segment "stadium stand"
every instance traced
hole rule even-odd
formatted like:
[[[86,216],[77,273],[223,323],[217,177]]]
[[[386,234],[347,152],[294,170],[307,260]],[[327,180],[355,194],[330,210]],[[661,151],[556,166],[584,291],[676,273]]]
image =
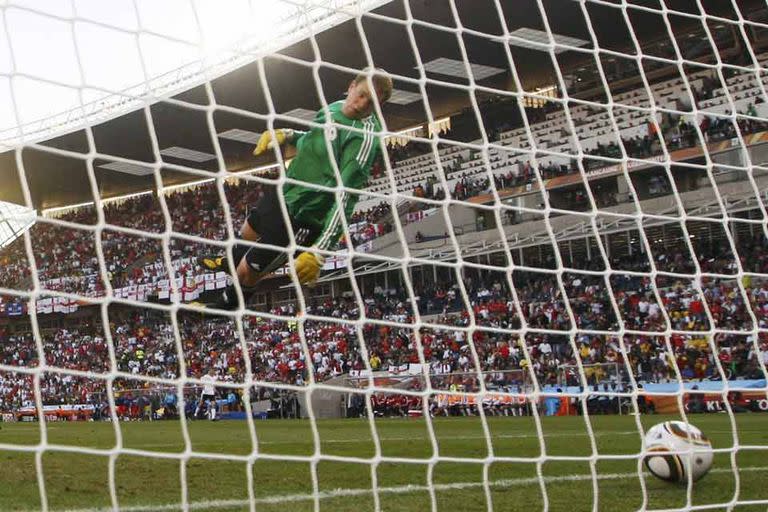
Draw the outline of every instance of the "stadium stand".
[[[566,273],[563,296],[554,277],[528,276],[514,280],[521,312],[517,312],[505,282],[473,280],[467,290],[471,303],[467,308],[457,288],[443,289],[436,284],[419,291],[417,305],[422,315],[440,315],[444,330],[422,330],[420,340],[432,376],[475,374],[478,370],[492,382],[498,372],[518,372],[513,381],[500,380],[507,386],[525,384],[518,375],[529,363],[540,384],[574,383],[575,374],[563,375],[560,369],[577,365],[573,348],[565,334],[530,334],[526,341],[531,353],[526,357],[516,336],[503,336],[482,328],[519,329],[521,313],[529,327],[554,331],[571,329],[565,302],[566,297],[579,331],[605,331],[601,334],[584,332],[577,336],[575,344],[584,365],[616,363],[619,369],[612,383],[628,382],[628,367],[641,382],[666,382],[675,379],[673,357],[682,376],[689,380],[719,378],[713,360],[718,357],[732,379],[760,377],[759,357],[765,358],[768,337],[761,338],[762,354],[755,353],[745,336],[717,334],[714,351],[702,332],[710,328],[704,308],[705,302],[718,329],[751,329],[750,308],[763,329],[768,326],[768,282],[750,283],[749,307],[739,295],[733,280],[707,279],[701,284],[704,296],[700,296],[689,280],[664,278],[657,288],[664,293],[657,302],[647,277],[614,277],[610,287],[627,330],[665,331],[667,316],[674,333],[669,340],[648,335],[626,335],[623,341],[631,360],[624,362],[618,338],[609,332],[619,328],[603,278],[577,273]],[[305,331],[310,361],[308,365],[296,325],[248,316],[245,325],[250,360],[256,380],[304,385],[309,370],[317,382],[364,370],[360,342],[353,326],[333,321],[358,317],[355,300],[330,297],[309,305],[307,313],[329,318],[324,322],[308,322]],[[179,376],[172,323],[163,314],[131,309],[114,313],[109,327],[118,370],[129,374],[168,378]],[[366,299],[366,317],[403,323],[400,329],[368,323],[362,332],[371,368],[395,371],[419,363],[411,321],[413,317],[403,290],[379,290]],[[245,374],[241,348],[232,320],[186,315],[179,325],[188,376],[204,375],[213,366],[223,381],[242,382]],[[104,372],[110,368],[107,338],[97,312],[86,309],[86,314],[62,315],[61,327],[44,330],[43,347],[47,364],[58,368]],[[81,403],[92,395],[99,396],[99,382],[74,375],[46,374],[41,390],[44,404]],[[34,368],[40,359],[30,331],[10,331],[7,325],[0,335],[0,364]],[[2,373],[2,407],[6,410],[30,404],[30,375]],[[480,328],[474,335],[473,344],[483,368],[475,368],[464,330],[451,330],[451,326],[467,327],[471,316]],[[761,250],[758,264],[763,270],[768,264],[767,251]],[[291,314],[294,310],[286,306],[269,311],[273,314]],[[728,263],[712,266],[711,271],[724,272]],[[634,268],[643,268],[639,257]],[[595,374],[595,385],[603,382]]]
[[[762,378],[759,359],[768,364],[768,337],[762,332],[757,353],[745,335],[720,333],[709,341],[707,331],[712,327],[734,331],[768,326],[768,283],[743,275],[747,297],[739,295],[735,261],[728,244],[692,240],[694,256],[680,237],[669,233],[653,243],[654,254],[635,251],[610,258],[616,270],[608,280],[575,270],[602,266],[602,259],[572,254],[561,281],[552,273],[514,272],[515,299],[505,279],[477,273],[466,277],[467,304],[458,286],[435,281],[417,283],[415,305],[420,314],[444,326],[419,332],[424,361],[419,361],[409,297],[403,287],[372,285],[364,298],[366,318],[398,322],[402,328],[366,323],[360,340],[354,327],[337,321],[360,316],[356,300],[345,296],[317,295],[307,308],[309,314],[327,317],[327,321],[307,321],[304,332],[306,348],[294,324],[247,316],[244,327],[248,353],[245,357],[231,319],[183,315],[178,326],[188,377],[200,376],[213,367],[223,382],[243,382],[247,356],[256,380],[303,386],[311,374],[316,382],[357,375],[367,369],[408,374],[410,366],[426,364],[437,389],[472,391],[480,374],[490,389],[519,390],[534,378],[542,385],[578,385],[576,356],[589,369],[590,385],[618,387],[629,383],[629,372],[640,383],[673,382],[678,371],[685,380],[717,379],[716,360],[727,370],[728,379]],[[727,108],[726,93],[731,94],[739,111],[738,127],[742,135],[767,131],[768,126],[752,118],[768,116],[755,75],[728,73],[726,88],[716,86],[712,71],[704,70],[687,76],[695,101],[705,116],[665,114],[652,122],[642,108],[651,105],[644,89],[632,89],[613,96],[614,112],[577,103],[570,111],[577,133],[568,133],[565,111],[551,103],[530,115],[539,120],[529,127],[541,154],[533,164],[526,129],[505,122],[487,127],[492,145],[487,155],[458,144],[435,148],[421,140],[387,148],[392,177],[378,164],[367,191],[387,192],[393,177],[402,193],[421,199],[451,198],[462,200],[579,173],[581,168],[568,154],[583,150],[585,171],[613,164],[625,154],[634,159],[650,159],[671,150],[701,146],[696,124],[709,144],[737,136]],[[126,374],[178,378],[179,365],[173,325],[163,314],[117,305],[109,326],[104,326],[97,308],[67,301],[50,308],[56,319],[44,327],[40,348],[24,320],[27,305],[20,300],[3,296],[0,330],[0,364],[33,369],[44,356],[46,364],[72,372],[44,374],[40,382],[41,400],[47,405],[94,403],[101,416],[106,407],[104,381],[81,377],[77,371],[107,372],[111,369],[109,341],[113,344],[116,369]],[[95,209],[86,206],[59,214],[66,226],[38,223],[30,231],[38,277],[43,289],[92,297],[104,296],[106,288],[98,269],[95,238],[100,235],[110,286],[134,301],[160,297],[159,283],[167,279],[160,242],[139,233],[161,233],[168,227],[157,197],[142,195],[104,204],[105,221],[115,227],[94,233]],[[219,241],[227,237],[218,189],[208,182],[165,193],[173,232]],[[374,196],[360,202],[351,222],[351,241],[356,247],[392,232],[394,217],[389,204]],[[31,269],[22,237],[1,251],[0,287],[27,290],[32,286]],[[120,417],[145,417],[161,407],[160,390],[132,389],[130,379],[114,381]],[[0,411],[23,411],[34,405],[32,375],[21,372],[0,372]],[[262,191],[259,183],[245,178],[224,184],[234,224],[238,226]],[[768,273],[768,248],[764,236],[737,236],[740,261],[746,272]],[[651,83],[654,104],[672,110],[684,108],[688,95],[684,80],[674,78]],[[172,237],[170,253],[180,277],[194,279],[193,259],[202,249],[181,237]],[[403,415],[422,406],[419,400],[396,394],[373,396],[376,415]],[[474,414],[476,408],[437,397],[428,406],[435,414]],[[491,402],[482,404],[490,414],[523,414],[520,404]],[[396,213],[407,224],[410,214],[432,207],[429,203],[402,201]],[[294,313],[297,305],[291,300],[266,306],[273,315]],[[519,330],[523,320],[530,330],[525,339],[496,333],[495,328]],[[597,197],[597,207],[615,207],[623,201],[608,192]],[[615,335],[621,322],[628,331],[673,332],[670,337],[637,334]],[[651,195],[663,196],[671,192],[661,181],[652,183]],[[539,248],[539,256],[525,263],[546,268],[548,255]],[[472,322],[479,327],[470,341],[462,329]],[[658,297],[651,285],[651,263],[657,272]],[[698,267],[704,276],[698,283],[688,276]],[[566,333],[574,322],[578,333],[572,342]],[[420,383],[404,380],[404,385],[418,390]],[[360,404],[355,404],[351,415],[360,414]]]

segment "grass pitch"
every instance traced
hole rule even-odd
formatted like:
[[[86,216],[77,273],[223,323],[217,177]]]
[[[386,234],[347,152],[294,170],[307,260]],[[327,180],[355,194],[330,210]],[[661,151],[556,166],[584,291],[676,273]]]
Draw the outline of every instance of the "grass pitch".
[[[47,426],[48,449],[39,455],[49,510],[106,509],[112,506],[109,488],[110,452],[120,435],[123,449],[114,459],[114,479],[118,507],[130,510],[181,510],[183,478],[189,506],[197,509],[248,510],[251,499],[258,511],[313,511],[317,502],[320,510],[347,511],[380,510],[397,511],[443,510],[479,511],[496,510],[541,510],[577,512],[595,509],[609,511],[685,508],[689,502],[686,486],[671,485],[645,474],[645,504],[635,454],[640,448],[640,439],[633,416],[602,416],[591,418],[595,452],[601,457],[594,463],[595,480],[589,462],[568,457],[590,457],[594,448],[582,417],[542,418],[543,445],[532,418],[488,418],[488,438],[478,418],[441,418],[433,421],[434,440],[424,419],[377,419],[373,428],[367,420],[323,420],[317,422],[318,446],[308,420],[255,421],[256,447],[246,421],[194,422],[188,424],[190,459],[180,462],[187,447],[179,421],[121,423],[117,432],[111,423],[54,423]],[[766,511],[768,494],[768,415],[737,416],[735,433],[727,415],[691,416],[690,421],[708,434],[717,450],[740,446],[733,457],[730,452],[716,453],[713,471],[691,489],[691,506],[722,504],[707,510],[725,510],[731,501],[750,502],[733,508],[739,511]],[[36,510],[41,508],[35,446],[41,442],[39,424],[0,424],[0,510]],[[645,427],[667,419],[672,417],[648,416],[641,419]],[[248,454],[259,454],[252,465],[250,492]],[[548,461],[537,462],[545,449]],[[86,448],[87,453],[72,451],[72,447]],[[313,466],[318,480],[313,485]]]

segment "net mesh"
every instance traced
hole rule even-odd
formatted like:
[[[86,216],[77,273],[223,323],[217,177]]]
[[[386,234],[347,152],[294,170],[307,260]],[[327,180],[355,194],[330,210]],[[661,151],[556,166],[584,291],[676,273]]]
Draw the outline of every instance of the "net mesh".
[[[578,481],[577,508],[622,507],[605,482],[635,481],[634,508],[689,510],[766,505],[768,498],[757,489],[766,448],[737,415],[767,399],[765,351],[767,306],[765,171],[760,145],[765,131],[767,97],[760,6],[731,0],[714,9],[708,3],[568,1],[585,39],[562,37],[557,2],[529,1],[524,7],[540,29],[510,27],[512,4],[495,0],[483,3],[483,15],[494,14],[495,32],[481,31],[462,3],[449,0],[437,6],[398,1],[394,12],[378,8],[382,2],[291,2],[303,47],[294,53],[239,46],[223,61],[198,63],[195,72],[157,86],[150,76],[142,36],[176,39],[141,25],[134,31],[103,24],[102,28],[134,36],[145,82],[137,90],[117,91],[120,107],[94,108],[76,29],[84,20],[75,1],[70,14],[53,14],[28,5],[2,4],[11,104],[16,105],[20,79],[33,78],[20,63],[9,20],[20,10],[70,25],[79,76],[72,88],[80,105],[73,117],[29,125],[15,108],[15,127],[3,138],[27,208],[40,208],[28,169],[40,165],[29,155],[44,154],[80,162],[94,204],[37,216],[37,225],[8,249],[2,285],[6,314],[28,311],[30,336],[7,337],[1,371],[8,419],[27,409],[39,424],[38,442],[23,444],[0,438],[0,452],[33,455],[39,501],[18,508],[87,508],[88,502],[67,502],[49,475],[60,475],[44,459],[53,454],[105,457],[110,508],[263,508],[307,500],[315,510],[369,496],[374,510],[386,509],[392,495],[407,497],[396,508],[438,508],[473,495],[487,511],[506,508],[538,485],[537,504],[547,511],[565,503],[559,488]],[[392,73],[396,85],[417,98],[426,129],[404,132],[382,125],[382,170],[363,191],[345,186],[337,161],[330,159],[337,185],[316,186],[288,178],[284,153],[274,149],[275,166],[234,175],[221,128],[227,115],[273,133],[285,124],[324,131],[331,154],[337,128],[283,112],[279,64],[305,77],[327,119],[337,91],[328,89],[327,72],[350,78],[379,64],[381,26],[396,27],[413,63],[413,74]],[[221,275],[209,282],[187,272],[199,251],[232,252],[252,188],[297,184],[334,194],[339,205],[350,195],[361,196],[358,211],[381,208],[391,232],[360,235],[366,227],[341,216],[346,250],[325,252],[332,262],[318,292],[301,288],[294,270],[295,236],[287,247],[289,286],[273,292],[284,307],[260,312],[248,306],[190,321],[199,311],[187,304],[199,285],[208,290],[225,286]],[[230,378],[217,381],[217,388],[241,393],[245,426],[237,454],[219,452],[215,442],[193,440],[195,425],[180,413],[177,451],[156,451],[125,427],[126,395],[176,392],[181,412],[205,384],[200,371],[212,366],[228,374],[233,360],[218,365],[221,352],[237,361]],[[644,471],[642,435],[652,421],[650,406],[697,424],[693,402],[724,411],[713,474],[715,494],[702,494],[689,477],[683,496],[660,490]],[[298,454],[271,450],[253,406],[273,395],[302,397],[310,449]],[[50,429],[67,393],[102,397],[114,440],[109,446],[71,443]],[[121,494],[120,463],[126,456],[177,463],[179,494],[170,505],[151,493],[136,501]],[[96,124],[117,110],[137,105],[151,155],[150,161],[101,152]],[[197,116],[211,167],[194,166],[194,153],[170,153],[159,138],[157,101],[180,116]],[[198,463],[236,463],[245,476],[245,499],[199,499]],[[220,74],[248,64],[263,96],[263,112],[232,106],[215,85]],[[154,194],[117,201],[104,200],[99,170],[106,162],[133,166]],[[340,396],[345,410],[363,418],[369,446],[359,451],[336,449],[334,431],[320,418],[338,413]],[[262,464],[307,464],[310,485],[304,494],[263,485]],[[359,48],[358,66],[326,60],[325,28],[343,20]],[[102,331],[51,335],[47,314],[97,310]],[[416,452],[392,447],[412,435],[393,436],[381,415],[413,413],[424,432]],[[405,304],[389,314],[375,314],[377,271],[396,276]],[[154,270],[153,288],[138,288],[118,262],[132,240],[147,245],[129,256]],[[366,485],[331,488],[323,483],[334,463],[366,468]],[[582,417],[571,436],[580,447],[563,447],[546,403]],[[460,103],[472,137],[440,133],[446,106],[440,101]],[[154,314],[163,337],[129,335],[114,326],[126,310],[143,324]],[[211,209],[217,234],[189,228],[183,204],[198,197],[195,207]],[[83,133],[83,151],[41,142],[63,126]],[[43,245],[52,232],[80,238],[74,252],[46,254]],[[527,414],[532,446],[517,446],[505,423]],[[599,420],[612,409],[632,415],[624,431],[612,433]],[[357,359],[339,370],[355,378],[333,379],[341,337]],[[264,331],[286,333],[279,342],[295,355],[281,360],[260,337]],[[452,59],[429,46],[431,61],[422,53],[427,38],[453,38]],[[454,434],[441,415],[471,415],[471,433]],[[418,480],[399,483],[386,469],[408,466],[424,469]],[[348,293],[341,314],[316,306],[317,299],[338,298],[336,286]],[[478,48],[498,52],[500,71],[475,63]],[[190,4],[201,38],[194,44],[205,52],[204,6]],[[603,439],[628,434],[631,449],[609,449]],[[199,96],[164,96],[188,81]],[[436,341],[448,337],[456,346],[440,361]],[[546,87],[531,89],[528,73],[548,74]],[[623,24],[621,45],[607,33],[606,22]],[[729,32],[738,56],[721,50],[722,32]],[[208,328],[225,332],[214,342],[193,336]],[[68,265],[84,254],[91,272]],[[424,10],[440,10],[442,23],[423,17]],[[427,295],[426,282],[450,293]],[[375,112],[384,122],[388,108],[375,102]],[[386,145],[387,136],[418,150]],[[492,118],[495,108],[518,123]],[[27,283],[9,278],[28,268]],[[472,450],[454,449],[451,434]],[[637,22],[656,22],[656,35]],[[597,178],[610,175],[613,184],[596,185]],[[507,474],[502,467],[534,468]],[[477,280],[490,284],[481,297]],[[381,344],[381,332],[396,333]]]

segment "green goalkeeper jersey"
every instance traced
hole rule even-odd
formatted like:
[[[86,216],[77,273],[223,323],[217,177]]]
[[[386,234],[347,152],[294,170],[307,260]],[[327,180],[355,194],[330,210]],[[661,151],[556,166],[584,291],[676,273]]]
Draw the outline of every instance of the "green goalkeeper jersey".
[[[329,187],[337,187],[336,174],[332,166],[326,140],[326,132],[330,134],[329,141],[344,187],[362,189],[367,185],[372,165],[380,149],[379,140],[375,132],[380,132],[381,124],[375,114],[361,120],[350,119],[342,113],[343,101],[338,101],[328,106],[334,125],[330,132],[318,127],[306,132],[296,132],[294,139],[297,151],[287,171],[287,176],[292,179]],[[341,219],[342,213],[349,220],[359,196],[342,192],[342,205],[337,204],[336,194],[296,184],[285,184],[283,191],[287,209],[292,218],[303,223],[316,226],[321,232],[314,245],[322,249],[330,249],[338,241],[343,225]],[[325,112],[321,109],[316,115],[314,121],[319,124],[325,123]],[[344,126],[356,128],[365,132],[346,130]]]

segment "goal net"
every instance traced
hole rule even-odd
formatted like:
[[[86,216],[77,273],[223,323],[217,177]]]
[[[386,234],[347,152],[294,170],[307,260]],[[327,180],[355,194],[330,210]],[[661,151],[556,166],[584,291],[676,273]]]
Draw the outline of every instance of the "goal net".
[[[759,510],[768,505],[765,425],[768,409],[768,10],[764,2],[745,0],[284,0],[272,2],[146,2],[54,4],[0,1],[0,96],[4,118],[0,134],[0,384],[0,508],[16,510],[336,509],[341,510],[516,510],[520,508],[595,510]],[[713,444],[714,464],[703,482],[666,483],[646,472],[646,431],[666,419],[696,425]]]

